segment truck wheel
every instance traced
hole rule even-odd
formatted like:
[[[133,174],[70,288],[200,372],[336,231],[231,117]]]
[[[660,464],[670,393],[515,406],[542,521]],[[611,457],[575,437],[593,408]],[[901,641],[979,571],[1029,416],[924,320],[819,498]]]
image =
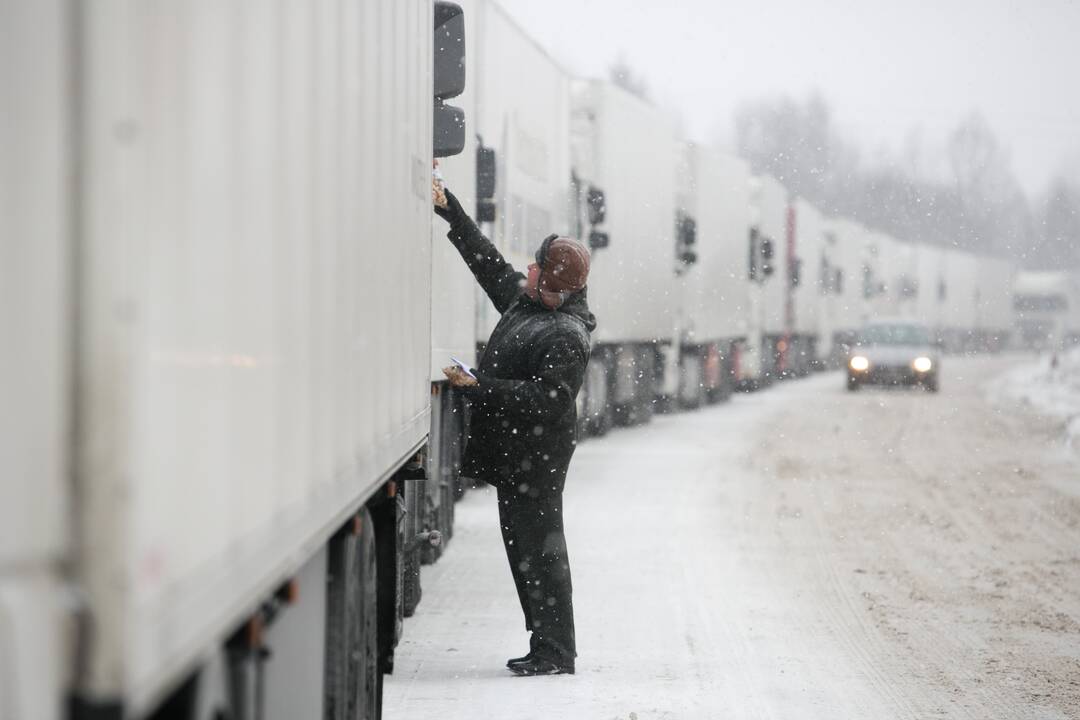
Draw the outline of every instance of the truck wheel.
[[[443,483],[441,488],[442,496],[440,505],[441,521],[441,531],[443,535],[443,541],[444,545],[451,539],[453,535],[455,512],[455,491],[452,485],[456,485],[456,479],[453,484],[449,483]]]
[[[332,539],[329,546],[325,654],[325,718],[332,720],[378,720],[381,716],[383,675],[379,666],[377,568],[377,558],[373,520],[365,508],[356,517],[356,521],[348,525]]]
[[[852,392],[856,391],[860,389],[860,381],[856,378],[848,374],[847,381],[847,390]]]
[[[599,437],[605,435],[611,428],[613,424],[612,409],[608,363],[606,355],[599,355],[587,367],[589,389],[588,406],[594,411],[588,419],[591,435]]]
[[[929,377],[928,377],[925,383],[925,388],[928,392],[935,393],[939,392],[939,379],[937,374],[935,374]]]

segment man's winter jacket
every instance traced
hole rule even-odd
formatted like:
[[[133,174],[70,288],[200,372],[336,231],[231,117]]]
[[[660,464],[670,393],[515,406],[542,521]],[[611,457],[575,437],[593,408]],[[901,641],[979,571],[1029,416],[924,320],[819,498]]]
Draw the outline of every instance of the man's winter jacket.
[[[572,295],[556,310],[549,309],[523,292],[524,279],[482,234],[451,193],[446,192],[448,208],[435,210],[450,223],[449,237],[501,316],[479,363],[476,386],[463,388],[472,406],[470,430],[462,470],[465,476],[481,479],[498,486],[511,486],[532,494],[562,490],[567,468],[576,444],[576,396],[582,384],[590,352],[590,333],[597,324],[587,305],[585,289]]]

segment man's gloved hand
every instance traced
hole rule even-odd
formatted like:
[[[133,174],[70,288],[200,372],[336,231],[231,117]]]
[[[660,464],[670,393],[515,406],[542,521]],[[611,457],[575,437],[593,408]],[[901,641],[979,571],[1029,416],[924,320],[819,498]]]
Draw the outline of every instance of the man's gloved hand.
[[[432,194],[433,204],[438,208],[446,209],[447,207],[446,189],[442,183],[437,177],[433,177],[432,182]]]
[[[478,385],[478,381],[463,371],[460,367],[454,366],[450,366],[443,369],[444,374],[448,379],[451,385],[457,387],[469,387]]]
[[[457,199],[450,190],[442,187],[443,199],[443,205],[439,204],[435,197],[434,187],[433,194],[434,209],[435,213],[453,225],[454,220],[464,214],[464,210]]]

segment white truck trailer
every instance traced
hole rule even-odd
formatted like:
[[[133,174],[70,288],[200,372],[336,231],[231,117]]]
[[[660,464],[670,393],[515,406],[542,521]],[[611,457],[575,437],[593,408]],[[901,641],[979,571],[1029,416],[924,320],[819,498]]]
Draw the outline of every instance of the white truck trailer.
[[[951,247],[947,247],[942,249],[942,273],[943,281],[941,289],[942,297],[941,338],[947,351],[954,352],[964,352],[975,349],[974,332],[976,326],[978,285],[977,275],[978,267],[975,255],[967,251]]]
[[[794,198],[789,207],[788,240],[785,252],[787,274],[780,279],[786,282],[790,299],[786,311],[787,339],[785,346],[785,366],[793,373],[801,376],[821,367],[831,351],[831,330],[826,308],[827,273],[824,217],[812,204],[802,198]]]
[[[892,283],[894,266],[897,260],[897,241],[885,233],[868,229],[864,237],[862,280],[864,296],[867,304],[867,311],[870,318],[892,317],[898,315],[899,307]]]
[[[1015,272],[1014,266],[1007,260],[997,257],[981,255],[976,258],[975,338],[978,349],[986,351],[996,352],[1008,346],[1011,336],[1013,316],[1013,288]]]
[[[843,361],[859,329],[868,318],[868,311],[866,293],[864,252],[866,230],[861,224],[846,218],[831,218],[825,222],[825,238],[826,260],[829,270],[825,310],[832,333],[830,363],[834,365]]]
[[[909,277],[914,294],[909,303],[910,316],[930,329],[932,335],[935,339],[940,337],[942,322],[944,298],[942,292],[943,285],[944,257],[942,249],[936,246],[918,243],[911,246],[911,268]]]
[[[684,149],[679,175],[679,212],[693,234],[693,240],[682,244],[682,288],[680,311],[681,345],[680,402],[689,408],[702,402],[723,399],[729,394],[737,378],[739,354],[751,335],[761,336],[751,330],[749,310],[749,281],[747,269],[747,240],[750,226],[749,169],[744,161],[699,144],[687,144]]]
[[[1015,345],[1027,349],[1057,351],[1080,343],[1080,271],[1023,271],[1016,274],[1013,289],[1014,307]]]
[[[750,251],[757,266],[754,274],[759,281],[760,293],[756,311],[761,319],[761,361],[758,385],[768,385],[785,373],[786,348],[790,271],[787,245],[789,218],[788,190],[776,179],[766,174],[752,178],[751,189],[753,246]]]
[[[575,81],[572,101],[573,171],[591,204],[591,227],[602,227],[609,247],[594,247],[589,284],[589,302],[598,319],[593,356],[585,388],[586,398],[605,397],[597,426],[638,423],[650,418],[664,374],[664,360],[674,356],[664,348],[678,347],[676,332],[676,210],[675,169],[678,145],[672,124],[663,112],[643,100],[603,80]]]
[[[75,341],[69,332],[72,291],[70,282],[72,210],[67,184],[74,151],[69,125],[73,102],[65,90],[69,81],[70,49],[64,31],[69,21],[67,2],[7,3],[0,8],[0,91],[5,103],[0,126],[0,326],[4,334],[4,350],[0,355],[0,395],[5,405],[0,417],[0,718],[40,718],[51,720],[62,716],[71,656],[68,645],[71,615],[64,567],[77,540],[70,521],[71,388],[73,380],[68,362]]]
[[[401,624],[406,549],[416,545],[402,510],[428,441],[431,343],[431,167],[433,153],[452,152],[461,116],[443,103],[460,83],[460,10],[427,0],[243,6],[103,0],[92,4],[29,0],[0,8],[0,74],[5,100],[0,176],[4,327],[10,342],[0,377],[7,406],[0,459],[0,712],[7,718],[134,718],[175,713],[198,718],[376,717]]]

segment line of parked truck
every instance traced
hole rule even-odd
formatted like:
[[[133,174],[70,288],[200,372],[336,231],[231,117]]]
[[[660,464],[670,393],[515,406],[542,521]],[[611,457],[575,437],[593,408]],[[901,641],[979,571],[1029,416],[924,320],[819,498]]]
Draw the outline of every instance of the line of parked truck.
[[[0,384],[5,402],[0,451],[0,718],[369,718],[380,716],[382,682],[405,624],[420,599],[419,564],[436,559],[451,535],[468,408],[439,372],[452,355],[472,365],[496,318],[431,213],[430,183],[433,158],[450,186],[510,261],[523,268],[548,232],[581,237],[594,251],[588,299],[600,322],[580,406],[583,434],[646,421],[656,408],[690,408],[836,363],[867,318],[895,315],[919,319],[953,350],[1001,348],[1013,327],[1012,267],[1004,260],[897,240],[843,218],[830,218],[729,153],[683,140],[665,112],[603,80],[574,78],[492,0],[338,0],[314,4],[16,0],[0,8],[0,80],[5,100],[0,177],[0,314],[8,346],[0,356]]]
[[[461,101],[472,121],[464,153],[442,164],[448,184],[480,218],[491,238],[514,262],[524,265],[538,240],[549,230],[588,239],[594,252],[588,299],[599,320],[592,363],[581,402],[589,430],[601,432],[612,424],[644,420],[657,404],[690,406],[836,363],[868,318],[894,315],[922,321],[952,351],[1003,348],[1013,332],[1012,265],[1006,260],[946,247],[904,242],[845,218],[828,218],[804,198],[792,196],[776,178],[754,175],[745,162],[710,146],[683,141],[666,112],[606,81],[575,79],[492,1],[466,2],[471,32],[467,33],[473,79]],[[483,341],[495,318],[481,297],[474,294],[476,324],[450,319],[470,315],[463,290],[470,280],[444,247],[435,272],[436,336],[464,355]]]

